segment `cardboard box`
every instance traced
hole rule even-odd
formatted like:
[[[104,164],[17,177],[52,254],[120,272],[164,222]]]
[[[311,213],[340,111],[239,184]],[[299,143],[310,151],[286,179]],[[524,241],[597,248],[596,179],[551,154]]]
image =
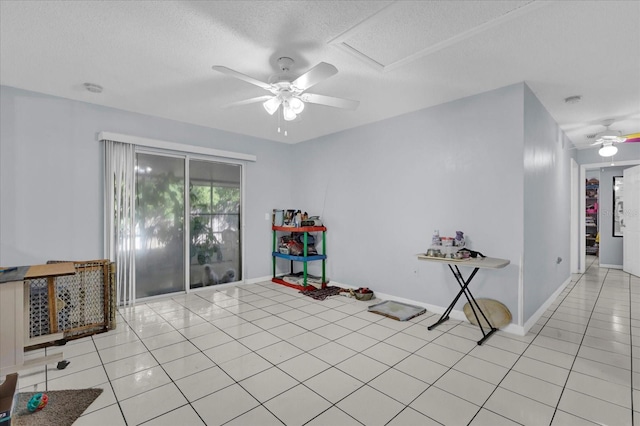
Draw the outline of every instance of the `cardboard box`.
[[[11,426],[11,419],[16,409],[18,394],[18,373],[14,373],[6,376],[6,378],[4,382],[0,384],[0,426]]]

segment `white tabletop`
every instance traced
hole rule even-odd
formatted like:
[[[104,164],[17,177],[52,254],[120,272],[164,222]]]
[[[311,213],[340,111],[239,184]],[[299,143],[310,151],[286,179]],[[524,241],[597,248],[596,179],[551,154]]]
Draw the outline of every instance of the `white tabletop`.
[[[427,256],[424,254],[417,254],[418,259],[454,265],[465,266],[484,269],[500,269],[505,267],[510,264],[509,260],[497,258],[485,257],[481,257],[465,259],[454,259],[440,258]]]

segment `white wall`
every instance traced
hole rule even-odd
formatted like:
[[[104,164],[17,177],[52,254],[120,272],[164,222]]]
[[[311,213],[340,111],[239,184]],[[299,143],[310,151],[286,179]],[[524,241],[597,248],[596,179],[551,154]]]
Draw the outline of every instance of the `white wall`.
[[[526,85],[524,91],[524,258],[523,266],[524,275],[524,323],[528,320],[570,276],[570,202],[571,196],[570,157],[576,153],[569,149],[570,145],[569,141],[550,115]]]
[[[445,308],[458,290],[446,266],[417,260],[416,254],[427,250],[434,228],[446,236],[464,230],[471,248],[489,256],[509,259],[512,264],[501,270],[479,272],[472,285],[474,296],[498,299],[518,318],[520,259],[543,266],[539,274],[530,269],[524,280],[527,307],[525,321],[546,296],[561,285],[568,263],[568,217],[555,220],[556,215],[568,216],[569,159],[562,152],[559,130],[525,84],[521,83],[292,146],[5,87],[1,87],[0,180],[0,264],[28,264],[54,259],[88,259],[102,256],[102,151],[95,134],[106,131],[255,154],[259,161],[246,164],[245,279],[271,275],[271,224],[263,218],[273,208],[294,208],[320,215],[327,226],[328,276],[333,282],[369,287],[380,292]],[[544,216],[525,214],[526,207],[543,207]],[[566,260],[558,267],[547,264],[558,255]],[[560,188],[550,200],[547,185]],[[548,154],[555,155],[553,164],[547,166]],[[551,226],[552,233],[533,233]],[[464,300],[455,307],[461,310]]]
[[[245,279],[270,275],[270,251],[271,243],[270,222],[265,221],[265,214],[275,206],[291,204],[290,163],[291,151],[287,145],[192,125],[45,95],[2,86],[0,93],[0,265],[11,265],[41,263],[51,259],[87,260],[103,257],[103,149],[97,138],[97,132],[107,131],[257,155],[257,162],[245,164],[246,189],[245,194]]]
[[[321,215],[327,227],[328,275],[333,281],[358,286],[367,286],[379,292],[444,307],[448,305],[459,288],[446,266],[417,260],[416,255],[429,247],[433,229],[439,229],[441,235],[454,235],[457,230],[466,232],[471,248],[489,256],[509,259],[513,263],[503,270],[479,272],[473,282],[472,291],[476,297],[489,297],[503,302],[517,319],[519,260],[523,245],[523,85],[519,84],[320,138],[294,146],[295,182],[294,207]],[[456,307],[461,309],[466,299]]]

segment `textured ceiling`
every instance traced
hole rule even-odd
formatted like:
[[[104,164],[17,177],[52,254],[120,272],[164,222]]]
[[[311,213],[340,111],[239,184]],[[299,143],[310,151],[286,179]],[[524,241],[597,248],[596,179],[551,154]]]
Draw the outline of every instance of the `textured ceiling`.
[[[1,1],[0,6],[0,84],[283,142],[299,142],[519,82],[525,81],[576,145],[584,146],[592,141],[585,136],[604,130],[603,120],[616,119],[611,128],[627,133],[640,132],[640,1],[624,1],[256,1]],[[222,65],[266,82],[277,71],[277,58],[286,55],[296,60],[290,72],[296,77],[322,61],[335,65],[340,72],[314,86],[309,92],[361,101],[355,112],[310,104],[294,122],[287,123],[288,137],[277,132],[278,118],[267,114],[259,103],[223,109],[226,104],[268,94],[264,89],[211,70],[211,65]],[[85,81],[104,86],[103,94],[95,94],[83,89]],[[582,95],[581,103],[565,104],[564,97]]]

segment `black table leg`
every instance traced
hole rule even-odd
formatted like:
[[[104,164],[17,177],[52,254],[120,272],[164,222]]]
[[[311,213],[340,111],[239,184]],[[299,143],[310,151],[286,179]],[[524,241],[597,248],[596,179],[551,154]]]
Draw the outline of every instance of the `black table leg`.
[[[457,265],[455,265],[455,269],[448,263],[449,268],[453,274],[461,289],[460,290],[454,299],[437,322],[428,327],[428,330],[431,330],[439,325],[449,319],[449,315],[455,305],[463,293],[467,299],[477,321],[479,327],[484,337],[476,343],[480,345],[494,333],[498,329],[492,326],[488,319],[480,307],[468,288],[469,284],[480,268],[475,268],[466,281],[463,277]],[[483,328],[477,312],[481,312],[480,313],[490,328],[490,332],[485,332]]]
[[[461,289],[451,303],[437,322],[428,327],[428,330],[431,330],[439,325],[449,319],[449,315],[455,305],[463,293],[463,289]],[[475,268],[470,277],[468,281],[470,281],[480,268]],[[451,269],[455,277],[455,273],[449,264],[449,268]]]

